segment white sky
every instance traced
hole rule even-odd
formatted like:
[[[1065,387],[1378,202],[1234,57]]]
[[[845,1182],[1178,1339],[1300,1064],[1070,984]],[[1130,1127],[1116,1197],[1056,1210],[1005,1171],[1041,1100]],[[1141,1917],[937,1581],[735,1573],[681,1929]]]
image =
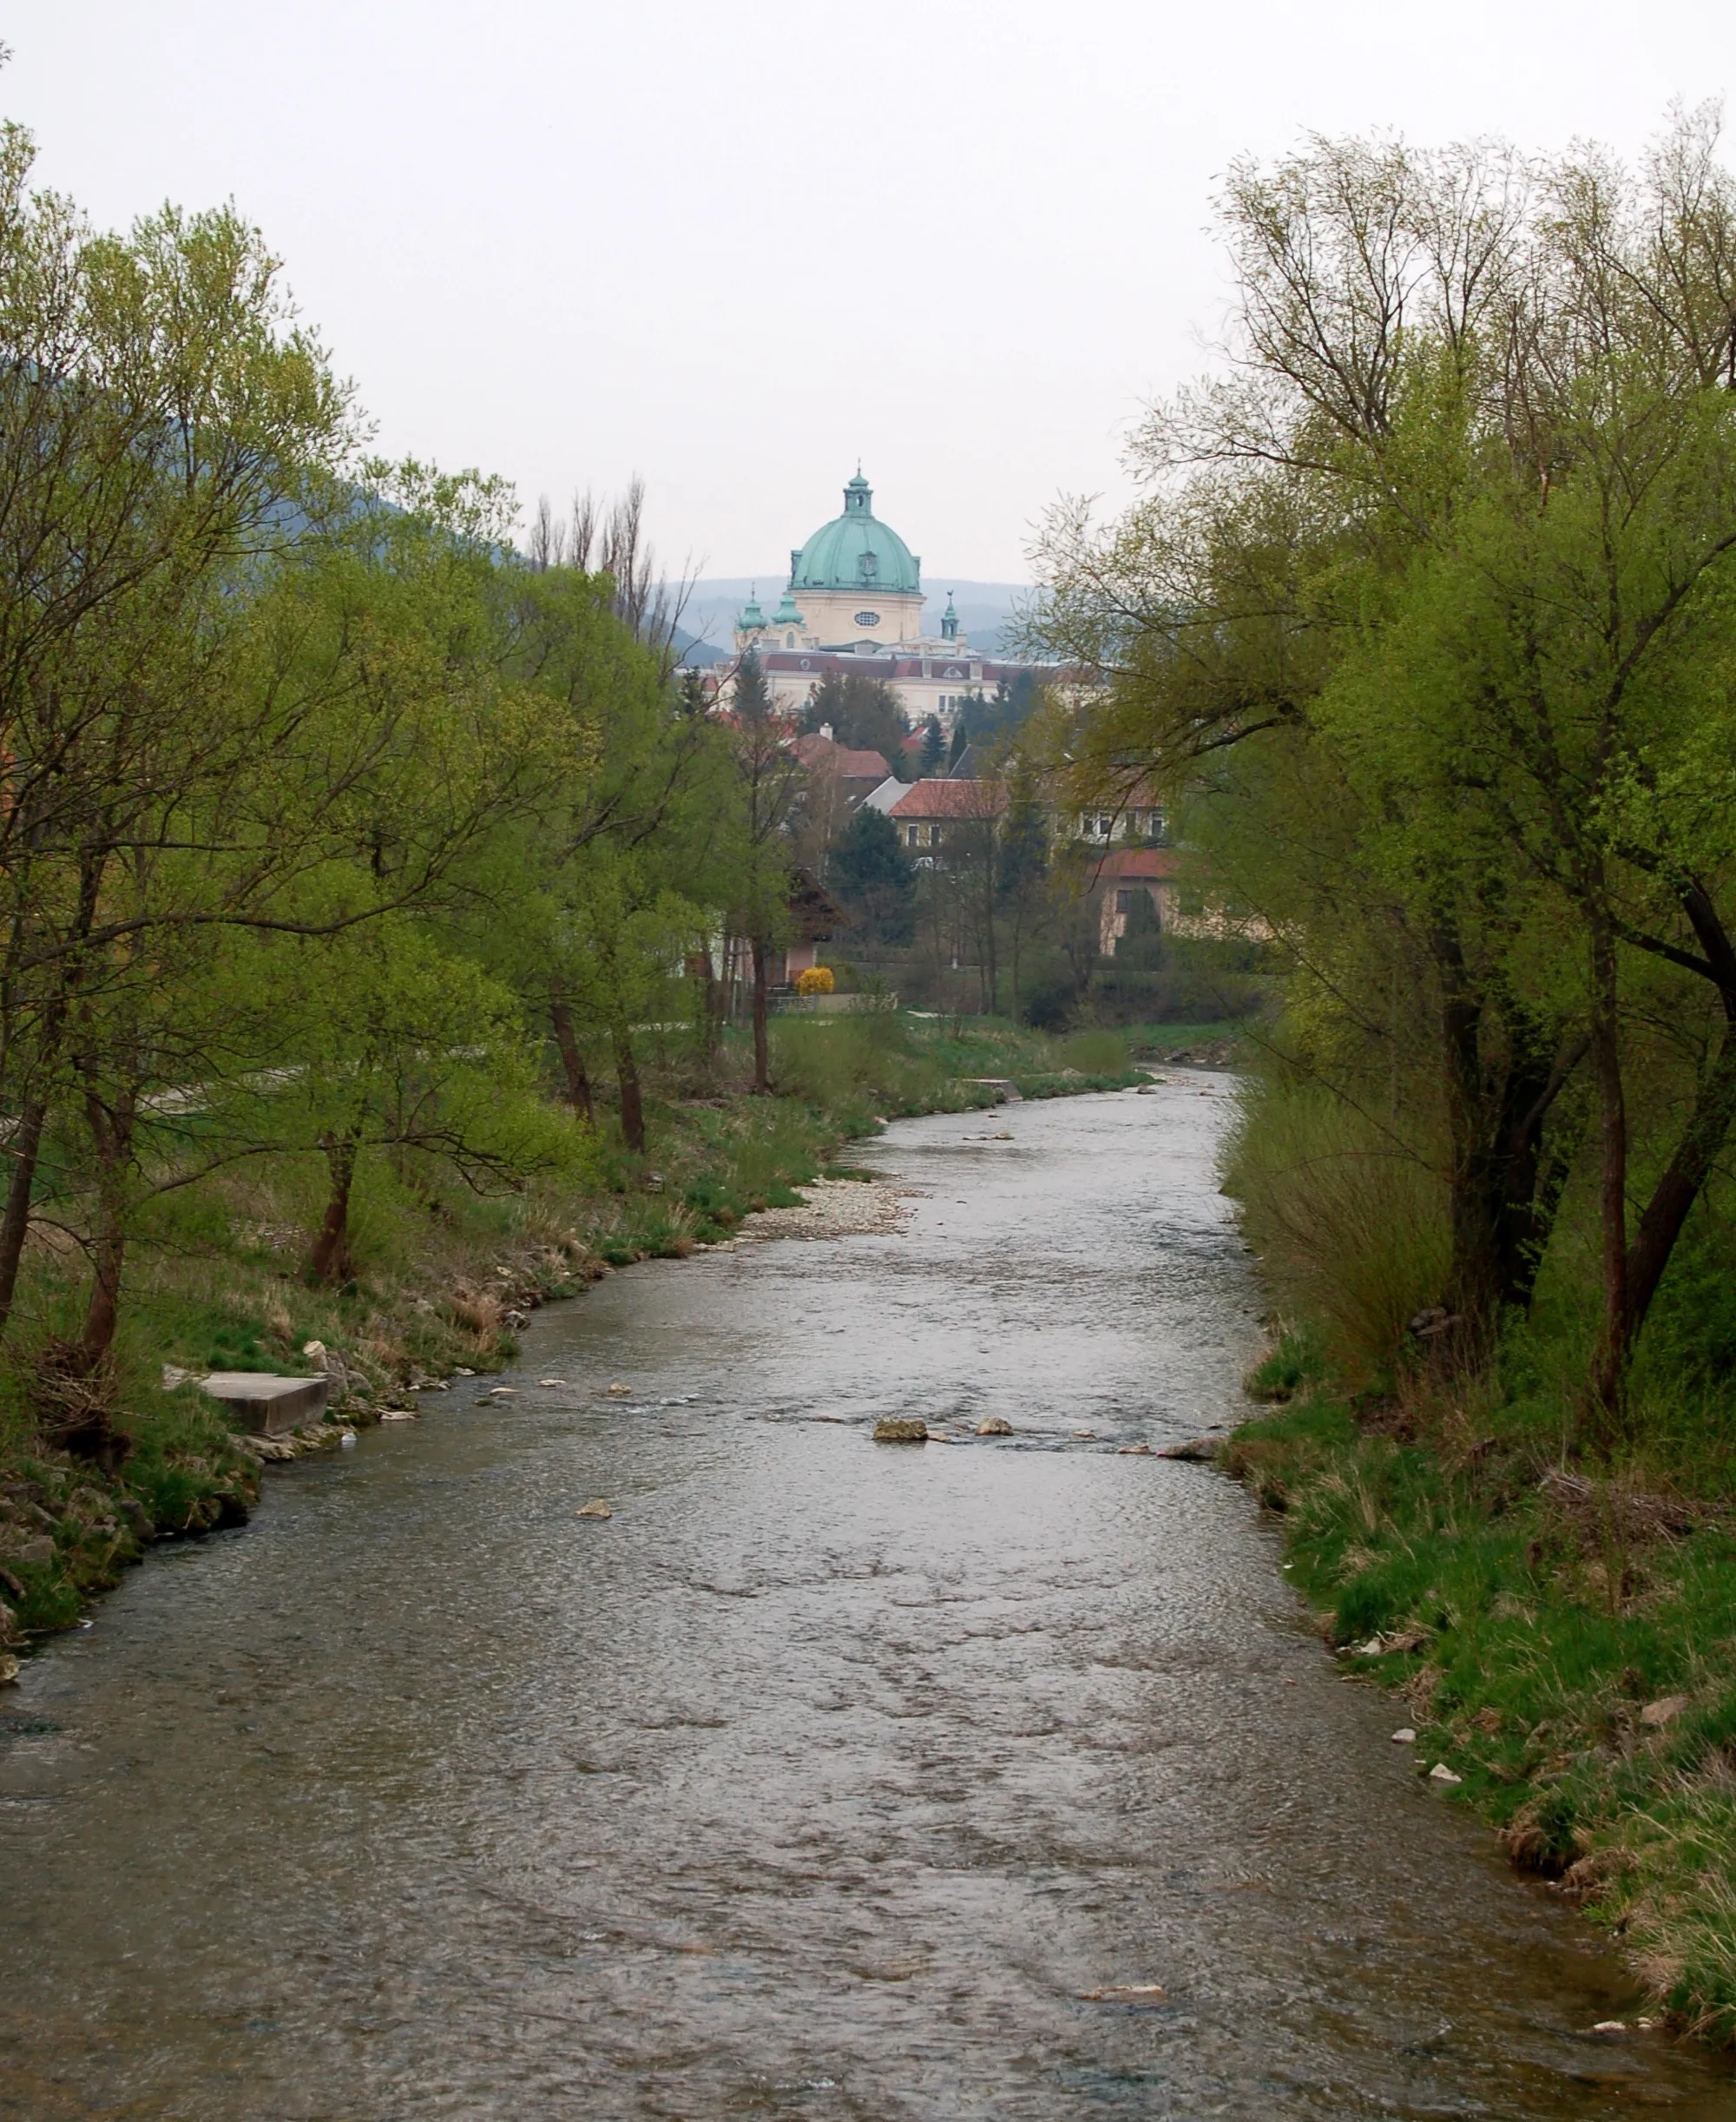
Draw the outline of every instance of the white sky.
[[[190,207],[233,197],[286,259],[293,287],[377,422],[380,448],[506,473],[526,502],[645,475],[660,548],[713,574],[782,575],[789,550],[832,512],[859,451],[883,514],[924,558],[924,578],[1023,579],[1029,526],[1060,491],[1121,496],[1121,441],[1143,402],[1200,367],[1226,288],[1205,225],[1213,180],[1235,154],[1281,152],[1302,131],[1396,127],[1420,143],[1497,131],[1538,148],[1595,136],[1631,154],[1678,96],[1694,102],[1736,87],[1733,0],[1462,0],[1450,8],[1396,0],[923,0],[900,6],[856,0],[0,0],[0,33],[16,55],[0,80],[0,107],[37,133],[42,176],[113,223],[170,198]]]

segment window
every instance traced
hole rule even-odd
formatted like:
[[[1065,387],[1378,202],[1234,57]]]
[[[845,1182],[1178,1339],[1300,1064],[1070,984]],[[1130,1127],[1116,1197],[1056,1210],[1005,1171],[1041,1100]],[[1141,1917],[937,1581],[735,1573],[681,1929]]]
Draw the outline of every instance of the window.
[[[786,636],[786,649],[792,651],[796,646],[796,638],[793,633],[788,633]]]
[[[1136,888],[1119,888],[1116,893],[1116,911],[1124,915],[1131,912],[1137,898],[1140,894]]]
[[[918,838],[919,827],[913,823],[906,827],[906,844],[911,847],[915,847],[919,844]]]

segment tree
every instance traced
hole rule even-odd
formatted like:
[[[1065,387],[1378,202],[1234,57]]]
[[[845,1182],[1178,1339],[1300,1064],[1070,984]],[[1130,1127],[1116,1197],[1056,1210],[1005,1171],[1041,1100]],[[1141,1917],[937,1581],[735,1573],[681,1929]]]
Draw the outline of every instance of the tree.
[[[885,814],[864,805],[854,813],[837,849],[830,882],[854,926],[869,941],[891,945],[908,944],[913,933],[917,885],[915,873],[899,841],[897,829]]]
[[[786,830],[800,791],[802,771],[786,743],[791,733],[786,719],[775,710],[756,655],[750,649],[737,664],[730,696],[730,715],[740,805],[736,827],[733,900],[735,927],[750,943],[753,987],[753,1090],[760,1094],[769,1091],[768,989],[770,953],[787,916],[791,865]]]
[[[1452,1243],[1448,1303],[1469,1361],[1486,1351],[1503,1309],[1528,1304],[1582,1138],[1579,1079],[1588,1065],[1602,1230],[1604,1323],[1593,1400],[1608,1423],[1647,1304],[1736,1110],[1729,833],[1709,820],[1736,532],[1730,385],[1736,379],[1736,197],[1704,116],[1679,120],[1634,181],[1594,155],[1530,164],[1500,148],[1434,155],[1320,141],[1269,170],[1239,165],[1220,207],[1239,286],[1235,372],[1155,414],[1141,439],[1154,497],[1103,536],[1075,508],[1049,525],[1048,641],[1107,677],[1108,704],[1076,720],[1075,762],[1095,775],[1154,774],[1182,800],[1189,834],[1293,952],[1295,1062],[1442,1171]],[[1634,1229],[1635,1076],[1664,1064],[1680,1095],[1647,1099],[1642,1204]]]
[[[799,722],[802,732],[812,734],[829,726],[837,741],[846,748],[878,752],[893,767],[909,728],[898,695],[891,687],[863,673],[828,671],[812,690]]]
[[[245,626],[236,579],[285,545],[289,521],[316,517],[352,438],[347,405],[316,343],[293,325],[277,285],[277,265],[255,234],[229,212],[186,217],[170,208],[138,224],[130,237],[99,236],[59,197],[27,189],[35,147],[23,129],[5,124],[0,130],[0,749],[7,797],[0,811],[0,895],[6,936],[0,966],[0,1093],[13,1113],[5,1214],[0,1220],[0,1331],[10,1315],[41,1143],[53,1097],[68,1086],[68,1040],[105,979],[104,950],[187,912],[185,898],[130,906],[123,932],[107,902],[113,877],[160,840],[175,794],[192,809],[255,768],[263,733],[217,712],[227,658]],[[221,905],[207,900],[203,919],[247,919],[276,867],[256,844]]]
[[[1008,814],[1003,834],[996,890],[1009,939],[1010,1012],[1016,1021],[1021,1017],[1021,980],[1025,952],[1049,912],[1051,892],[1048,818],[1034,771],[1028,762],[1016,758],[1009,772]]]

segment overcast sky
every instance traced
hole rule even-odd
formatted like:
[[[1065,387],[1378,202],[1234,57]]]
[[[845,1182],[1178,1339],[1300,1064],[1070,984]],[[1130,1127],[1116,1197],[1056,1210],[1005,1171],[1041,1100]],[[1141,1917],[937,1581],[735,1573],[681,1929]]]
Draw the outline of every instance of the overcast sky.
[[[925,578],[1023,579],[1030,525],[1061,491],[1122,495],[1121,444],[1142,403],[1200,367],[1226,291],[1206,225],[1214,180],[1236,154],[1279,154],[1304,131],[1396,127],[1420,143],[1496,132],[1537,148],[1590,135],[1633,154],[1675,98],[1721,97],[1736,82],[1733,0],[1460,0],[1451,8],[1384,0],[917,0],[917,5],[696,0],[0,0],[0,34],[13,49],[0,105],[38,135],[42,176],[114,223],[170,198],[190,206],[233,198],[286,259],[292,287],[377,423],[380,448],[506,473],[526,502],[644,474],[661,550],[714,575],[782,574],[790,548],[832,512],[859,453],[883,514],[924,557]]]

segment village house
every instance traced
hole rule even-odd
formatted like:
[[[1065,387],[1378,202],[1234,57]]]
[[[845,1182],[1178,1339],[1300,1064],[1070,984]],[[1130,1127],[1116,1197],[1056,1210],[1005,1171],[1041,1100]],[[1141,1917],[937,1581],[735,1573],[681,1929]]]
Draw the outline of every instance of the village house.
[[[852,812],[890,778],[891,769],[885,758],[878,750],[850,748],[837,742],[828,727],[817,733],[795,737],[788,747],[810,775],[832,786],[846,814]]]
[[[1088,805],[1075,814],[1075,837],[1082,844],[1106,847],[1138,842],[1161,842],[1167,835],[1164,812],[1150,784],[1140,780],[1124,792]]]
[[[1181,858],[1174,849],[1141,847],[1120,849],[1105,854],[1093,870],[1094,886],[1098,893],[1099,954],[1113,958],[1138,899],[1148,900],[1160,930],[1166,934],[1187,933],[1198,924],[1196,917],[1183,912],[1180,877]]]
[[[963,826],[998,820],[1009,807],[1008,789],[1004,781],[983,778],[964,779],[925,779],[916,782],[886,811],[906,852],[917,867],[930,867],[950,836]]]

